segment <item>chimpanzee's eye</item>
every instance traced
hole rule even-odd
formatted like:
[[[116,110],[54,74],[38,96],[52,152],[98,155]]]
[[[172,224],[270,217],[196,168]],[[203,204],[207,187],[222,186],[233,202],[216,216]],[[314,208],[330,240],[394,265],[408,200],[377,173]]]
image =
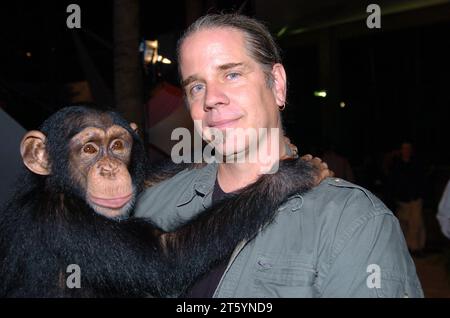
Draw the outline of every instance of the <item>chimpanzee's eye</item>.
[[[83,152],[89,154],[95,154],[97,151],[96,146],[95,148],[92,144],[88,144],[83,147]]]
[[[114,150],[118,151],[123,149],[124,147],[124,145],[122,141],[121,140],[117,140],[112,143],[111,149]]]

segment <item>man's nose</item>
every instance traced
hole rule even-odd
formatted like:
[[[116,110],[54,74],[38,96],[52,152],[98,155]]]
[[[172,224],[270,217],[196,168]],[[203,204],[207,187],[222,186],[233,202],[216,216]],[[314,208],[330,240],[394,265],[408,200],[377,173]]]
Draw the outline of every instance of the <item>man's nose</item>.
[[[223,87],[220,83],[211,83],[207,85],[206,92],[204,108],[204,111],[212,110],[212,109],[225,105],[229,103],[229,99]]]

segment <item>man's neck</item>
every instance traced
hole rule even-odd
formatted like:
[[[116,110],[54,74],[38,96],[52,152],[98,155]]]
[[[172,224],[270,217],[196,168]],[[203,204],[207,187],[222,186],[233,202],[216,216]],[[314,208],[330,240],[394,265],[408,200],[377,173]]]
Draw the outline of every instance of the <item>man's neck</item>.
[[[229,163],[225,162],[219,164],[217,177],[219,185],[223,191],[227,193],[236,191],[256,181],[263,172],[269,170],[273,166],[282,158],[286,156],[286,146],[284,141],[279,141],[279,152],[277,152],[277,156],[268,162],[264,163],[251,163],[247,162],[241,163]]]
[[[260,168],[258,164],[244,163],[220,163],[218,169],[218,174],[217,176],[219,185],[224,192],[228,193],[233,192],[240,189],[257,180],[260,174]]]

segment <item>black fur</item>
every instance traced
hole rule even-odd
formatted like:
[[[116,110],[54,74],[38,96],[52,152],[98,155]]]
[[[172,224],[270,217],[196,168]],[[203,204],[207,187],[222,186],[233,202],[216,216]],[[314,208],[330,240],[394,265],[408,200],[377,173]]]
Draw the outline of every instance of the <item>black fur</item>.
[[[65,108],[47,120],[41,130],[46,134],[53,174],[47,177],[39,176],[26,172],[21,181],[22,185],[11,202],[2,211],[0,217],[0,297],[125,297],[148,296],[177,296],[216,264],[229,258],[236,245],[242,240],[249,240],[274,218],[278,206],[292,194],[305,192],[314,185],[314,170],[309,164],[301,160],[281,162],[279,171],[275,174],[262,176],[256,183],[245,188],[238,194],[210,208],[172,233],[164,234],[148,220],[130,218],[119,221],[106,218],[94,212],[75,188],[67,173],[68,163],[68,141],[86,122],[86,118],[104,115],[106,113],[79,107]],[[140,191],[144,185],[145,157],[142,144],[123,119],[115,113],[108,113],[111,119],[133,134],[134,140],[130,170],[136,186]],[[66,269],[69,264],[78,264],[81,269],[81,289],[66,288]]]

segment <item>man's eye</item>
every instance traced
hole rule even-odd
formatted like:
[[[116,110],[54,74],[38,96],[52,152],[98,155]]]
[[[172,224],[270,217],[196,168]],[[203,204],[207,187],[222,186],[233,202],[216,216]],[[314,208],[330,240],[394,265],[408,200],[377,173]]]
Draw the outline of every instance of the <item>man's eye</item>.
[[[124,147],[124,145],[122,141],[121,140],[117,140],[115,141],[114,141],[111,147],[112,150],[122,150]]]
[[[190,89],[190,95],[195,95],[199,93],[204,87],[204,85],[202,84],[197,84],[193,86]]]
[[[241,75],[242,74],[235,72],[233,72],[228,74],[227,73],[226,78],[230,80],[234,80],[238,79]]]
[[[83,146],[83,152],[89,154],[95,154],[97,151],[96,147],[90,144]]]

